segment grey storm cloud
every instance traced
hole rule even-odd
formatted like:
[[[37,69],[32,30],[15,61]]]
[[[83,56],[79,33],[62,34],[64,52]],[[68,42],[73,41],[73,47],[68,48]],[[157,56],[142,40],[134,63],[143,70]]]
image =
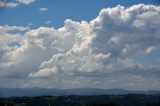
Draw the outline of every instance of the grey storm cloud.
[[[18,79],[22,81],[23,87],[32,87],[36,86],[41,87],[45,86],[52,87],[68,87],[68,84],[72,84],[72,87],[75,87],[88,85],[94,88],[98,83],[100,87],[126,87],[131,88],[135,85],[140,89],[144,88],[149,89],[150,86],[155,89],[160,86],[160,80],[158,76],[160,72],[159,62],[157,58],[157,64],[151,64],[147,66],[134,60],[135,59],[134,55],[142,54],[147,55],[151,54],[160,48],[160,11],[160,6],[139,4],[126,8],[119,5],[113,8],[106,8],[102,9],[97,17],[89,22],[84,21],[80,22],[76,22],[69,19],[65,20],[64,25],[62,28],[57,29],[45,27],[41,27],[36,29],[31,29],[27,27],[19,26],[0,26],[0,78],[11,83],[18,83]],[[4,84],[0,79],[0,85],[5,87],[10,85]],[[13,30],[17,30],[19,33],[9,33]],[[50,86],[53,82],[57,84]],[[23,2],[21,0],[16,1]],[[8,79],[14,79],[11,81]]]

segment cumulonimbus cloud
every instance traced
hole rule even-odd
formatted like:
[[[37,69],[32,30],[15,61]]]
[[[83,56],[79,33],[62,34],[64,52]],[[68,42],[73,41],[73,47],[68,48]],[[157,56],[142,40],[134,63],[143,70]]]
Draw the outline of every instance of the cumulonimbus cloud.
[[[70,76],[82,76],[86,78],[95,78],[100,81],[106,77],[114,79],[115,76],[120,77],[127,79],[138,75],[145,82],[152,78],[151,82],[155,80],[160,80],[158,77],[154,78],[159,72],[160,67],[157,58],[157,65],[153,64],[146,66],[141,62],[135,61],[136,57],[133,56],[138,55],[147,55],[151,54],[155,51],[159,51],[160,45],[160,20],[160,7],[158,6],[139,4],[140,5],[135,5],[128,8],[119,5],[113,8],[108,8],[102,9],[97,17],[89,22],[84,21],[80,22],[76,22],[68,19],[64,22],[64,27],[57,29],[52,28],[42,27],[35,29],[28,30],[22,33],[13,34],[8,31],[4,31],[4,26],[0,27],[1,32],[5,33],[1,34],[0,39],[5,39],[5,42],[0,43],[1,48],[0,51],[0,67],[1,71],[0,77],[13,77],[18,78],[20,74],[25,78],[40,78],[57,77],[61,79],[65,79],[64,77],[60,77],[61,75]],[[135,84],[140,87],[140,83],[132,83],[128,80],[129,81],[124,83],[128,86],[132,86]],[[154,87],[160,86],[156,83]],[[22,30],[22,27],[16,27],[18,28]]]

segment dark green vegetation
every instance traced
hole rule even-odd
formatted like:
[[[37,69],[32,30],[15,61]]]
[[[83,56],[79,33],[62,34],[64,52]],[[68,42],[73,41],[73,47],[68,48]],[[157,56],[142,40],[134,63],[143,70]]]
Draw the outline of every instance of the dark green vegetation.
[[[151,95],[133,94],[130,94],[126,95],[107,95],[83,96],[78,96],[74,95],[68,96],[47,96],[29,97],[14,97],[4,98],[0,98],[0,106],[160,106],[160,95]]]

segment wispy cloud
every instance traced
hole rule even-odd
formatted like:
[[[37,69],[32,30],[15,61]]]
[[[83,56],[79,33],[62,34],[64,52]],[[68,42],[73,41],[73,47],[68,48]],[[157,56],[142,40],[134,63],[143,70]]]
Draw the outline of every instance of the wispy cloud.
[[[17,6],[22,4],[27,5],[31,4],[32,3],[36,1],[34,0],[16,0],[12,2],[8,2],[4,0],[2,1],[0,1],[0,7],[7,7],[12,8],[17,7]]]
[[[48,11],[48,8],[39,8],[39,11],[46,12],[44,11]]]
[[[52,22],[49,20],[44,22],[46,24],[50,24]]]
[[[0,1],[0,7],[7,7],[12,8],[18,6],[18,3],[14,2],[6,2]]]
[[[23,4],[27,5],[32,3],[36,1],[37,0],[16,0],[17,2]]]

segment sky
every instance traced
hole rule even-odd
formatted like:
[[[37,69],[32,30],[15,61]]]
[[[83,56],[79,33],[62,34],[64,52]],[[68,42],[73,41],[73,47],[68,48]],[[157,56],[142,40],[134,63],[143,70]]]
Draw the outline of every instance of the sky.
[[[160,19],[160,0],[0,0],[0,87],[7,88],[28,88],[32,87],[51,88],[104,88],[108,89],[113,88],[120,88],[132,90],[160,90]]]

